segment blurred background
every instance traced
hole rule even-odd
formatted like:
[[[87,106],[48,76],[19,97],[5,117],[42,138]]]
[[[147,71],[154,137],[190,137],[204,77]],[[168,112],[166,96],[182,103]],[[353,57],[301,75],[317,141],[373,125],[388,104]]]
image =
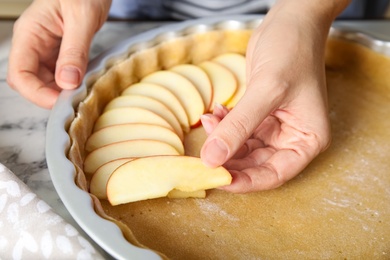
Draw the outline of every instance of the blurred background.
[[[339,19],[390,19],[390,6],[389,4],[390,0],[353,0],[349,7],[340,15]],[[114,11],[110,13],[112,19],[144,19],[148,18],[157,19],[168,19],[161,13],[153,17],[146,17],[145,14],[141,16],[136,16],[134,13],[134,6],[142,7],[140,8],[149,10],[145,13],[149,13],[157,3],[160,3],[165,0],[114,0],[113,11],[118,6],[118,12]],[[33,0],[0,0],[0,19],[14,19],[18,17]],[[190,2],[193,0],[185,0],[184,2]],[[154,2],[148,6],[147,2]],[[128,5],[128,9],[122,7]],[[166,0],[168,3],[170,0]],[[197,3],[201,3],[198,0]]]
[[[0,0],[0,18],[5,19],[10,19],[17,18],[27,7],[32,1],[33,0]]]

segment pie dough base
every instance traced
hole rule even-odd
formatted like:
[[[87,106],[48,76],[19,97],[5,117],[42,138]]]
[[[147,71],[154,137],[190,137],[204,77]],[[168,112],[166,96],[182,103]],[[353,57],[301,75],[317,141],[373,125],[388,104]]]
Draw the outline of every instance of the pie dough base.
[[[330,115],[333,141],[328,150],[318,156],[301,174],[278,189],[248,194],[232,194],[217,190],[209,191],[206,199],[173,199],[163,198],[126,204],[112,207],[106,200],[99,201],[93,195],[95,209],[98,214],[115,222],[120,226],[127,240],[137,246],[152,248],[164,258],[177,259],[385,259],[390,256],[390,122],[388,115],[390,108],[390,59],[380,55],[358,44],[331,38],[327,45],[326,60]],[[250,34],[246,31],[230,32],[212,32],[182,38],[133,55],[110,68],[96,81],[85,101],[80,104],[77,117],[72,123],[69,131],[72,141],[69,157],[77,168],[76,183],[83,189],[88,191],[88,181],[82,171],[85,141],[90,134],[95,120],[107,102],[117,95],[127,86],[154,70],[167,68],[180,63],[198,63],[228,51],[244,52]]]

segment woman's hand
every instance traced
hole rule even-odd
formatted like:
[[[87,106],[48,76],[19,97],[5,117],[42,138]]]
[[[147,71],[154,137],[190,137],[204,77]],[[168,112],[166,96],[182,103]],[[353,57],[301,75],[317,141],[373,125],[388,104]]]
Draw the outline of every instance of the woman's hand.
[[[202,116],[202,122],[209,135],[201,151],[201,158],[206,165],[213,167],[224,165],[233,176],[232,184],[222,188],[228,191],[240,193],[271,189],[278,187],[298,174],[321,152],[327,148],[330,142],[330,127],[328,117],[324,56],[325,43],[331,23],[339,11],[330,5],[327,12],[324,6],[317,7],[312,4],[322,2],[307,0],[278,2],[267,15],[262,23],[255,31],[250,40],[247,51],[247,90],[241,100],[230,112],[220,106],[212,114]]]
[[[73,0],[35,0],[31,5],[21,16],[15,24],[11,51],[9,58],[8,81],[9,85],[30,101],[44,108],[52,108],[59,94],[62,89],[73,89],[79,86],[84,76],[86,70],[90,45],[93,37],[105,21],[111,4],[111,0],[85,0],[81,1]]]

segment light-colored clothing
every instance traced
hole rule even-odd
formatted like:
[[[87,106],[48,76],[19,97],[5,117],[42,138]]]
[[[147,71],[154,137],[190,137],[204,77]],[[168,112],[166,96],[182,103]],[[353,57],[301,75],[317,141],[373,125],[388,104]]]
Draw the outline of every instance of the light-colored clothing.
[[[113,0],[112,6],[109,14],[111,18],[134,19],[177,19],[182,20],[201,17],[206,17],[218,15],[249,14],[259,13],[264,15],[276,0]],[[382,18],[389,5],[390,0],[354,0],[338,18],[352,18],[356,19],[369,18]]]
[[[199,0],[113,0],[112,6],[110,12],[110,16],[118,18],[148,19],[168,19],[172,18],[181,20],[202,17],[206,17],[218,15],[227,15],[253,13],[265,13],[275,0],[209,0],[205,1]]]

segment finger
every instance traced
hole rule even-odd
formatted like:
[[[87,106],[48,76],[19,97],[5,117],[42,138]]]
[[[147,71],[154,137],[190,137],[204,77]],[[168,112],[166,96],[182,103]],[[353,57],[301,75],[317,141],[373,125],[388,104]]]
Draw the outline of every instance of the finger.
[[[24,97],[39,106],[49,109],[53,106],[59,94],[58,91],[47,86],[38,76],[42,73],[46,74],[48,72],[42,72],[40,69],[39,53],[33,48],[39,44],[32,34],[19,29],[15,31],[13,38],[13,43],[9,58],[7,81],[10,86],[17,91]],[[49,79],[50,75],[46,77]]]
[[[275,149],[274,149],[270,147],[263,147],[265,146],[256,149],[250,153],[248,152],[239,157],[235,155],[232,159],[228,160],[223,166],[229,170],[238,170],[240,171],[249,168],[256,167],[262,164],[266,161],[275,153]]]
[[[207,135],[211,134],[212,130],[213,132],[214,130],[220,121],[226,116],[229,111],[226,107],[220,104],[216,104],[215,106],[212,114],[207,114],[201,115],[201,121]]]
[[[241,158],[249,154],[256,149],[260,147],[264,147],[265,146],[263,142],[257,139],[248,139],[244,144],[232,157],[232,158],[236,159]],[[207,135],[210,135],[212,132],[217,126],[221,119],[213,114],[205,114],[201,116],[201,120],[203,128],[204,128]]]
[[[51,109],[54,105],[59,95],[59,91],[47,86],[40,80],[39,80],[35,74],[28,71],[21,72],[16,72],[14,76],[8,76],[8,79],[14,78],[12,81],[8,80],[9,85],[20,93],[20,95],[29,100],[33,103],[39,106],[47,109]],[[9,73],[12,74],[11,70]]]
[[[228,108],[227,107],[222,105],[223,104],[216,103],[214,106],[213,115],[214,115],[220,118],[221,119],[223,119],[229,112]]]
[[[201,150],[201,157],[204,164],[210,167],[215,167],[223,164],[237,152],[238,150],[252,134],[259,124],[263,121],[266,116],[278,106],[281,99],[275,91],[270,92],[268,89],[276,89],[260,86],[250,86],[242,98],[238,103],[223,119],[209,136],[206,141]]]
[[[305,154],[301,154],[293,150],[279,150],[265,162],[255,167],[247,168],[239,171],[235,170],[230,171],[233,178],[231,185],[223,187],[224,190],[236,193],[244,193],[277,188],[294,177],[305,168],[310,161],[315,157]]]
[[[203,114],[205,115],[201,115],[201,117],[200,117],[202,125],[207,135],[211,134],[211,133],[216,127],[220,121],[221,119],[218,117],[212,114]]]
[[[225,163],[225,165],[228,163],[233,159],[240,159],[251,155],[256,153],[260,151],[259,149],[263,149],[265,147],[264,142],[263,142],[260,140],[251,138],[247,140],[242,147],[240,147],[238,151]]]
[[[99,22],[94,19],[85,19],[85,17],[93,18],[87,13],[91,10],[85,10],[84,5],[67,5],[63,12],[64,21],[63,28],[63,36],[59,56],[57,61],[55,78],[58,85],[59,86],[64,89],[73,89],[79,86],[85,73],[88,62],[88,55],[92,39],[98,27],[97,23]]]

